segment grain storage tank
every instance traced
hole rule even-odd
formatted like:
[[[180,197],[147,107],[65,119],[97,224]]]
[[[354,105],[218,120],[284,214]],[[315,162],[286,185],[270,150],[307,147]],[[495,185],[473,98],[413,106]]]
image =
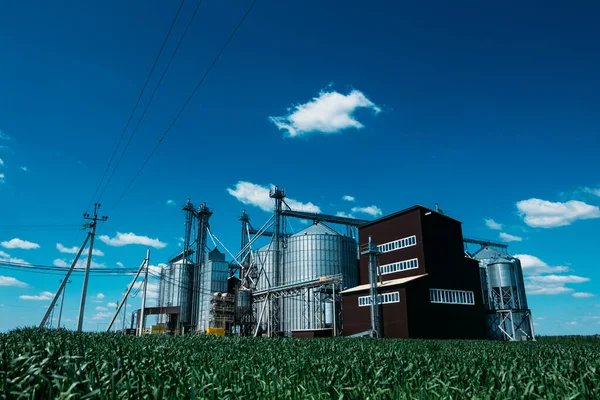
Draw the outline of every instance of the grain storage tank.
[[[358,285],[358,270],[357,245],[355,239],[343,235],[325,225],[320,223],[311,226],[289,237],[284,250],[283,261],[283,266],[280,276],[280,285],[292,285],[315,280],[323,277],[335,275],[342,275],[342,287],[352,287]],[[293,330],[322,328],[327,325],[326,316],[326,300],[317,298],[327,296],[327,293],[318,293],[311,289],[304,295],[284,298],[281,313],[282,329],[287,336]],[[332,316],[334,310],[329,310],[328,314]]]
[[[522,270],[520,260],[493,248],[484,247],[472,256],[480,262],[481,277],[483,296],[488,315],[489,337],[494,339],[511,340],[523,340],[534,339],[534,333],[531,312],[528,308]]]
[[[277,286],[275,271],[275,253],[273,250],[276,248],[274,243],[262,247],[256,252],[257,276],[258,280],[256,290],[265,290],[271,287]]]

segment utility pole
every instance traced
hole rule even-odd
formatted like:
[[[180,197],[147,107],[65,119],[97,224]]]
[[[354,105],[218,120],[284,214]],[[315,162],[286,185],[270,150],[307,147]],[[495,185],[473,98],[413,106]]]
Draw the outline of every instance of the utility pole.
[[[126,311],[127,300],[128,296],[139,276],[144,269],[144,267],[147,267],[149,260],[149,249],[146,258],[142,262],[136,274],[131,282],[131,284],[127,286],[127,289],[124,295],[122,301],[118,305],[115,313],[107,328],[107,333],[115,322],[120,311],[122,306],[124,308],[123,321],[123,329],[125,332],[125,320],[127,316]]]
[[[127,295],[124,299],[123,303],[122,301],[123,307],[123,322],[122,326],[123,334],[125,333],[126,325],[127,313],[126,315],[127,299]]]
[[[62,297],[60,307],[59,315],[58,320],[57,329],[60,329],[61,320],[63,308],[65,294],[66,290],[66,285],[64,289],[62,292]],[[73,281],[70,280],[66,282],[69,284]],[[59,283],[62,283],[63,280],[59,280]]]
[[[90,245],[88,251],[88,256],[86,265],[86,269],[84,279],[82,290],[82,295],[81,299],[79,316],[78,327],[77,331],[81,332],[82,330],[86,298],[87,292],[87,288],[92,257],[95,234],[98,220],[102,221],[106,221],[108,217],[104,216],[99,218],[97,214],[98,209],[101,207],[101,204],[95,202],[94,207],[94,215],[84,214],[84,218],[93,222],[85,225],[91,229],[90,236]]]
[[[89,231],[85,239],[77,253],[68,271],[52,301],[40,323],[38,328],[43,328],[47,322],[49,316],[51,312],[55,306],[58,299],[62,292],[65,288],[67,281],[75,267],[79,258],[85,247],[90,237]]]
[[[139,327],[140,325],[139,336],[143,336],[144,332],[145,324],[145,306],[147,290],[148,276],[149,265],[150,249],[148,249],[145,261],[145,270],[144,281],[142,302],[141,306],[140,315],[140,319],[138,323]]]

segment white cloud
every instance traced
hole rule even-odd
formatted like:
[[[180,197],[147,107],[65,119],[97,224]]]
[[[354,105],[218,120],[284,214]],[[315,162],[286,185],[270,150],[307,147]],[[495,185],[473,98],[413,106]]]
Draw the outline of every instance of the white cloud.
[[[372,206],[364,207],[354,207],[352,208],[352,212],[357,213],[362,213],[367,214],[373,216],[378,216],[382,215],[382,210],[378,207],[374,205],[370,205]]]
[[[590,278],[583,277],[572,275],[541,275],[539,276],[533,276],[529,278],[531,281],[543,283],[554,283],[558,284],[575,283],[582,283],[590,281]]]
[[[53,265],[57,267],[66,268],[71,266],[72,262],[72,260],[67,261],[60,259],[56,259],[53,261]],[[80,268],[79,269],[88,267],[87,266],[87,258],[82,258],[84,259],[79,259],[76,265],[76,268]],[[106,264],[96,263],[96,262],[92,260],[90,264],[90,268],[104,268]]]
[[[29,167],[24,166],[20,166],[19,168],[24,171],[27,172],[31,171],[27,168]]]
[[[158,299],[159,295],[159,285],[160,284],[156,283],[149,282],[147,286],[147,290],[146,297],[148,299]],[[140,291],[138,295],[141,298],[143,290],[143,281],[139,281],[134,284],[132,290],[136,290],[140,289]]]
[[[124,264],[121,262],[119,261],[115,264],[118,266],[122,268],[124,268]]]
[[[176,202],[174,200],[170,199],[169,198],[166,202],[166,204],[172,206],[176,206]]]
[[[153,239],[145,236],[139,236],[133,233],[124,233],[118,232],[114,238],[111,238],[107,235],[99,236],[99,239],[106,244],[112,246],[118,247],[127,245],[136,244],[148,246],[160,249],[165,247],[168,245],[162,242],[157,238]]]
[[[96,313],[92,318],[92,320],[96,320],[94,321],[110,318],[113,316],[113,313],[104,311],[103,311]]]
[[[354,215],[350,213],[342,212],[344,211],[340,211],[336,213],[336,216],[350,218],[354,218]]]
[[[40,248],[39,244],[31,242],[17,238],[14,238],[9,241],[4,241],[0,243],[3,247],[10,249],[22,249],[27,250],[32,249],[36,249]]]
[[[580,298],[588,298],[596,296],[592,293],[586,292],[576,292],[572,294],[573,297]]]
[[[20,299],[25,300],[31,300],[38,301],[51,300],[54,296],[56,294],[49,292],[41,292],[40,295],[35,296],[29,295],[23,295],[19,296]]]
[[[108,309],[106,307],[98,306],[94,309],[97,311],[108,311]]]
[[[600,188],[592,188],[586,187],[582,189],[585,193],[592,194],[596,196],[600,197]]]
[[[20,281],[13,277],[5,276],[0,276],[0,286],[14,287],[18,287],[23,288],[30,286],[27,283]]]
[[[0,129],[0,139],[10,141],[12,138],[7,134]]]
[[[378,113],[382,110],[372,102],[361,92],[357,90],[352,90],[347,96],[334,91],[320,91],[319,96],[304,104],[300,104],[288,109],[288,115],[280,117],[269,117],[269,120],[275,124],[280,130],[287,130],[287,137],[295,137],[311,133],[334,134],[348,128],[354,128],[359,129],[364,127],[361,123],[354,118],[353,113],[359,108],[368,108]]]
[[[108,307],[112,307],[114,308],[118,307],[118,304],[114,302],[108,302],[107,305]]]
[[[274,202],[269,196],[270,187],[267,187],[244,181],[240,181],[232,188],[227,188],[228,193],[244,204],[254,205],[267,212],[272,212],[274,208]],[[293,199],[286,197],[285,202],[295,211],[302,211],[316,213],[321,213],[321,208],[311,203],[303,203]]]
[[[500,239],[504,241],[505,242],[521,241],[523,240],[522,237],[517,236],[509,234],[504,232],[500,232],[499,235]]]
[[[105,295],[102,293],[98,293],[95,298],[101,300],[105,298]]]
[[[0,166],[3,166],[4,165],[4,161],[0,158]]]
[[[4,173],[0,173],[0,183],[4,183],[5,181],[5,175]]]
[[[162,263],[158,265],[151,265],[147,268],[149,268],[149,273],[156,275],[160,275],[162,268],[167,266],[166,264],[162,264]]]
[[[29,263],[22,259],[12,257],[7,253],[3,251],[0,251],[0,261],[2,261],[10,263],[26,265],[30,265]]]
[[[77,254],[78,250],[79,252],[79,247],[74,246],[69,248],[65,247],[61,243],[57,243],[56,246],[57,250],[62,253],[73,254]],[[92,251],[92,255],[97,256],[104,256],[104,254],[101,250],[97,249],[93,249]],[[87,255],[90,248],[86,248],[82,253]]]
[[[501,230],[502,228],[502,224],[496,222],[492,219],[484,219],[486,225],[489,229],[496,230]]]
[[[516,205],[522,218],[527,225],[538,228],[551,228],[569,225],[577,220],[600,218],[600,208],[585,203],[580,201],[572,200],[565,202],[552,202],[534,198],[517,202]]]
[[[564,323],[567,325],[572,325],[570,326],[575,325],[578,323],[575,321],[572,321]]]
[[[568,272],[569,268],[565,266],[556,266],[552,267],[538,258],[534,256],[525,254],[518,254],[514,256],[520,260],[524,275],[535,275],[547,273],[553,273]]]
[[[573,292],[573,289],[565,287],[561,285],[557,285],[547,286],[536,284],[527,284],[525,287],[527,295],[555,295],[568,293]]]
[[[355,201],[355,197],[349,195],[345,195],[344,197],[343,195],[343,200],[351,202],[354,202]]]
[[[53,262],[53,265],[57,267],[60,267],[65,268],[69,266],[64,260],[59,259],[55,259]]]

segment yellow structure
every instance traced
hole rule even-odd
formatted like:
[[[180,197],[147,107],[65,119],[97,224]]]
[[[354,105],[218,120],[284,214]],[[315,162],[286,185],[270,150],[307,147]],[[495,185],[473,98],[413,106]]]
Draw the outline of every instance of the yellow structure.
[[[210,335],[223,336],[225,335],[225,329],[223,328],[210,328],[210,327],[206,329],[206,334]]]
[[[165,327],[162,325],[151,325],[150,330],[150,334],[164,334],[165,332]]]

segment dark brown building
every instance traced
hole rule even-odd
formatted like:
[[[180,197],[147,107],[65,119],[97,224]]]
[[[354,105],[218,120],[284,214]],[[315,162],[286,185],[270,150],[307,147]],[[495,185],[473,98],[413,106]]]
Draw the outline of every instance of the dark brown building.
[[[386,216],[359,227],[359,241],[361,246],[368,244],[369,236],[382,252],[379,258],[379,271],[382,282],[378,287],[382,326],[382,336],[393,338],[464,338],[477,339],[487,337],[486,317],[483,304],[478,261],[465,257],[461,222],[420,205],[411,208]],[[343,336],[350,336],[370,330],[369,263],[368,255],[360,258],[360,286],[343,290]]]

